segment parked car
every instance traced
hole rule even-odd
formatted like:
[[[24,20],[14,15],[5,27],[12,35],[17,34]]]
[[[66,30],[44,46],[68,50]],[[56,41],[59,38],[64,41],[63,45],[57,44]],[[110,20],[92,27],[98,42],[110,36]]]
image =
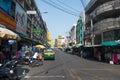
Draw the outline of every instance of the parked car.
[[[55,57],[55,51],[54,53],[53,49],[46,49],[44,52],[44,60],[49,59],[53,59],[54,61]]]

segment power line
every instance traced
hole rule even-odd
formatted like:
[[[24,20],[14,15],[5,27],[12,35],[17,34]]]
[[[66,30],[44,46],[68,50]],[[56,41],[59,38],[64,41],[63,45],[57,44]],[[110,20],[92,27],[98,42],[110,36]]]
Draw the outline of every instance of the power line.
[[[80,0],[84,9],[85,9],[85,5],[83,0]]]
[[[54,5],[51,3],[47,1],[43,0],[40,0],[47,4],[52,6],[53,7],[66,13],[71,15],[79,17],[79,15],[74,14],[63,9],[55,5]]]
[[[77,14],[77,13],[72,11],[72,10],[66,8],[56,3],[51,0],[49,0],[51,3],[64,9],[75,14]]]
[[[56,0],[56,1],[69,8],[77,12],[81,12],[79,11],[76,9],[75,9],[72,7],[64,3],[59,0]]]

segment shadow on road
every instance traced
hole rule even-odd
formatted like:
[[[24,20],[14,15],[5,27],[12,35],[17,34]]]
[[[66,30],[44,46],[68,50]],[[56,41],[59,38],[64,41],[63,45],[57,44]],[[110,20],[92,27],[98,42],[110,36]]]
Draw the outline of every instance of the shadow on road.
[[[29,74],[30,69],[20,65],[18,67],[18,73],[19,79],[22,79],[28,72]]]

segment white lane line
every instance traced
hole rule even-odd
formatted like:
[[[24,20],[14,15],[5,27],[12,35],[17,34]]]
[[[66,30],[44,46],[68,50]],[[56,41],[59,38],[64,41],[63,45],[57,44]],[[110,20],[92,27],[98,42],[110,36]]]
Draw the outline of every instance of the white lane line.
[[[57,75],[58,76],[54,76],[50,75],[52,76],[26,76],[23,78],[31,78],[32,77],[37,78],[41,77],[42,78],[65,78],[65,76],[61,76]]]

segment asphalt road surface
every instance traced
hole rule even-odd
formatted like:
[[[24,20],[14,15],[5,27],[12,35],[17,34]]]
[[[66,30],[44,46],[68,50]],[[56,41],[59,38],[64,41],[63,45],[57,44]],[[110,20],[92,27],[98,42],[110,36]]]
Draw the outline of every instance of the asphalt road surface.
[[[56,49],[55,52],[56,52],[56,56],[55,60],[46,60],[44,61],[44,65],[38,67],[30,68],[28,67],[30,71],[28,72],[22,80],[120,80],[120,65],[114,65],[106,63],[90,60],[84,59],[79,57],[75,55],[68,54],[59,50]]]

